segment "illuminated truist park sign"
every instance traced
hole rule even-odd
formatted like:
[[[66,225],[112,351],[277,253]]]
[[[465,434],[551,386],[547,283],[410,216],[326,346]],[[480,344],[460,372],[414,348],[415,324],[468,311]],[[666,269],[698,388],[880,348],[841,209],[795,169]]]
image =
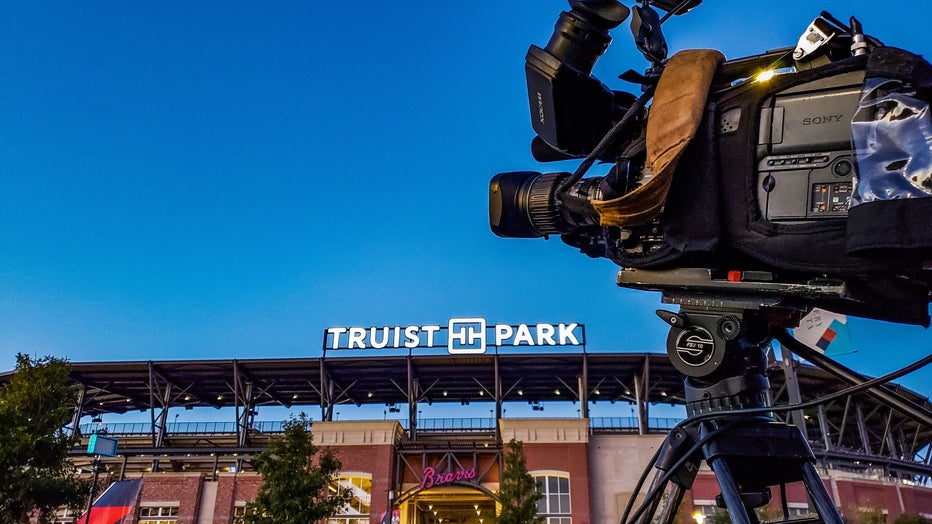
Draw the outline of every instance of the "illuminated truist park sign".
[[[325,330],[324,351],[345,350],[404,350],[444,348],[451,354],[485,354],[490,346],[497,349],[505,347],[585,347],[585,326],[578,323],[545,323],[512,325],[504,324],[489,325],[484,318],[451,318],[446,326],[434,325],[365,327],[332,327]]]

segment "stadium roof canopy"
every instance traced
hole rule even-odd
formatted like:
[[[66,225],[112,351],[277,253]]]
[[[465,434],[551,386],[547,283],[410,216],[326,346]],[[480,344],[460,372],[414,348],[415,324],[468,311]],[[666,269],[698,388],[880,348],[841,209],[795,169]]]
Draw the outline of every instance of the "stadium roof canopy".
[[[246,414],[263,406],[320,406],[325,420],[329,420],[336,405],[408,405],[410,419],[415,419],[418,405],[438,403],[519,402],[578,402],[584,417],[590,402],[633,402],[644,415],[649,403],[684,404],[683,380],[664,353],[617,353],[553,352],[539,353],[479,355],[379,355],[355,357],[88,362],[72,362],[71,379],[82,388],[81,415],[158,410],[164,415],[169,408],[234,407],[242,426],[246,427]],[[924,417],[902,412],[868,394],[858,393],[805,411],[810,442],[824,442],[830,449],[874,449],[914,461],[918,452],[926,453],[923,462],[929,462],[932,439],[932,404],[924,396],[895,385],[886,386]],[[775,405],[791,403],[798,383],[798,399],[805,402],[842,390],[849,385],[824,371],[806,364],[795,364],[791,373],[779,362],[772,362],[768,373]],[[0,375],[3,383],[11,374]]]

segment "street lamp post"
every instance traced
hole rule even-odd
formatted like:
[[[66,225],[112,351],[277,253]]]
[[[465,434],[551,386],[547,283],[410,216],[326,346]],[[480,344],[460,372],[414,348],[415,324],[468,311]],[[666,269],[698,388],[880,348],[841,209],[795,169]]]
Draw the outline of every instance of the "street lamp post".
[[[90,524],[90,518],[93,501],[97,486],[100,467],[100,455],[95,455],[95,457],[92,466],[94,474],[89,496],[85,516],[85,520],[84,524]]]
[[[90,524],[90,518],[93,501],[97,486],[98,478],[100,470],[100,460],[101,456],[114,457],[116,453],[118,443],[118,439],[103,436],[97,433],[93,433],[89,439],[87,453],[95,456],[93,463],[93,470],[94,474],[85,516],[85,524]]]

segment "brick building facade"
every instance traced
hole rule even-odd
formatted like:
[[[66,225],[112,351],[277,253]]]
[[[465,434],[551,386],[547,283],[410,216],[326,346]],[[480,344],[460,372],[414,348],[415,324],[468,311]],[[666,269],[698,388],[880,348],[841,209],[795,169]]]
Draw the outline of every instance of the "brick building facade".
[[[663,435],[593,434],[586,419],[501,419],[498,439],[492,440],[464,433],[438,440],[425,437],[412,443],[396,420],[315,422],[312,431],[316,443],[334,450],[342,463],[341,486],[354,489],[354,502],[346,512],[329,521],[334,524],[378,523],[389,510],[401,524],[482,524],[493,522],[502,456],[497,442],[522,441],[528,469],[545,495],[539,507],[549,524],[605,524],[617,522],[642,470],[663,440]],[[247,502],[254,500],[263,480],[252,471],[221,472],[215,475],[202,472],[127,472],[125,478],[143,478],[143,486],[127,524],[228,524],[237,522]],[[848,522],[860,522],[868,512],[882,512],[889,523],[903,513],[932,516],[932,489],[889,480],[878,480],[841,471],[820,469],[826,488]],[[710,471],[702,470],[678,512],[680,523],[700,522],[714,513],[718,486]],[[803,485],[788,485],[785,495],[791,514],[802,514],[811,510]],[[769,511],[782,507],[781,493],[774,492]]]

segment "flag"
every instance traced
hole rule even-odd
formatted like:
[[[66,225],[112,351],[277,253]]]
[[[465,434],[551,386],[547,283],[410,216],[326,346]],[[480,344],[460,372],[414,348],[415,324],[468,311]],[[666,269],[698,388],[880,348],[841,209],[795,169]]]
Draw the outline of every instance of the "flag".
[[[794,330],[794,335],[796,339],[805,344],[822,352],[827,356],[835,356],[855,352],[852,346],[846,316],[816,308],[801,320],[799,327]]]
[[[98,498],[92,505],[88,524],[120,524],[131,512],[142,485],[142,479],[115,481]],[[85,524],[86,514],[80,517],[76,522],[81,524]]]
[[[390,512],[383,511],[380,515],[380,524],[400,524],[400,509],[395,509]]]

